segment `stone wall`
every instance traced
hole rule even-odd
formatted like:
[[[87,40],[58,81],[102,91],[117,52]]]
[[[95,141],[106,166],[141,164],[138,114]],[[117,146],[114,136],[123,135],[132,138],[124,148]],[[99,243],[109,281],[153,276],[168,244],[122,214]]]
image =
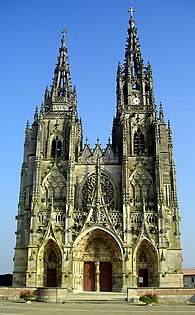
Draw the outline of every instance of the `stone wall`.
[[[131,303],[138,303],[140,296],[147,294],[156,294],[158,297],[158,302],[163,304],[164,303],[170,304],[171,303],[195,303],[195,288],[127,288],[127,301]],[[22,290],[27,290],[31,292],[35,295],[37,301],[59,303],[63,303],[67,301],[67,288],[20,288],[4,287],[0,287],[0,299],[11,300],[16,300],[20,299],[20,295]]]
[[[39,301],[42,302],[59,303],[65,303],[67,300],[67,289],[65,288],[39,288],[38,291],[39,297]]]
[[[20,299],[20,295],[22,291],[27,290],[34,294],[34,295],[38,297],[38,292],[37,288],[21,288],[5,287],[0,287],[0,299],[11,300],[15,300]]]
[[[65,288],[20,288],[4,287],[0,287],[0,299],[9,300],[16,300],[20,299],[20,296],[21,292],[26,290],[31,292],[35,297],[36,302],[37,301],[44,302],[59,303],[63,303],[67,301],[67,289]]]
[[[183,288],[179,287],[181,288],[127,288],[127,301],[133,303],[138,303],[140,297],[147,294],[156,294],[158,297],[158,302],[161,303],[195,303],[195,288]]]

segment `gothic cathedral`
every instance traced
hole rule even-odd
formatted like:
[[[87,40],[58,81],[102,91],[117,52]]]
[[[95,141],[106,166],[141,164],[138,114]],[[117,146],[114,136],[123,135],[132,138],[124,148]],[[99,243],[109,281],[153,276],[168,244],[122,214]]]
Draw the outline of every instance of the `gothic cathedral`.
[[[28,122],[25,130],[24,157],[22,166],[16,238],[13,286],[18,287],[66,287],[73,292],[82,291],[126,291],[126,287],[178,287],[183,285],[182,265],[177,194],[176,189],[176,173],[173,152],[172,132],[170,122],[166,124],[161,103],[158,111],[154,101],[153,81],[151,65],[144,66],[133,15],[131,10],[124,64],[119,64],[117,72],[117,107],[112,130],[112,137],[104,149],[97,140],[96,148],[91,148],[87,141],[83,145],[82,125],[77,113],[77,101],[76,88],[72,90],[67,52],[65,32],[62,37],[58,60],[55,70],[51,90],[46,88],[44,99],[40,112],[36,109],[32,126]]]

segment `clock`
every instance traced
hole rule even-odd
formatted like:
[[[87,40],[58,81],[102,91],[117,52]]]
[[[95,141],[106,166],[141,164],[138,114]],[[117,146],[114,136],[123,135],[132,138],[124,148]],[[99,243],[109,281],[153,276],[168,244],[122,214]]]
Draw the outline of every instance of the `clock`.
[[[134,97],[133,100],[133,104],[138,105],[139,105],[140,101],[139,97]]]

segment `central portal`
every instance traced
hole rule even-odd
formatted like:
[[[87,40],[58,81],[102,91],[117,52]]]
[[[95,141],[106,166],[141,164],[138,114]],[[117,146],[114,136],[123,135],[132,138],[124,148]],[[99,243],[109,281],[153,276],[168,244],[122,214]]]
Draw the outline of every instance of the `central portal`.
[[[74,255],[74,263],[73,268],[74,272],[74,277],[73,288],[76,290],[103,292],[121,291],[122,285],[122,260],[120,248],[117,243],[115,239],[110,234],[103,230],[98,228],[91,231],[84,236],[82,238],[76,247]]]
[[[108,292],[112,291],[112,266],[111,262],[102,262],[98,263],[92,262],[84,262],[83,275],[83,285],[84,291],[95,291],[99,288],[100,291],[108,291]]]

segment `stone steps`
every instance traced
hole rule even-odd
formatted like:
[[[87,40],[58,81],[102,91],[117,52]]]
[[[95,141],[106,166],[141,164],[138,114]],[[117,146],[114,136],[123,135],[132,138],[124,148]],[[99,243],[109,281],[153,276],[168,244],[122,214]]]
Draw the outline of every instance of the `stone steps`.
[[[125,293],[111,292],[82,292],[78,293],[68,293],[67,298],[67,303],[126,303],[126,295]]]

